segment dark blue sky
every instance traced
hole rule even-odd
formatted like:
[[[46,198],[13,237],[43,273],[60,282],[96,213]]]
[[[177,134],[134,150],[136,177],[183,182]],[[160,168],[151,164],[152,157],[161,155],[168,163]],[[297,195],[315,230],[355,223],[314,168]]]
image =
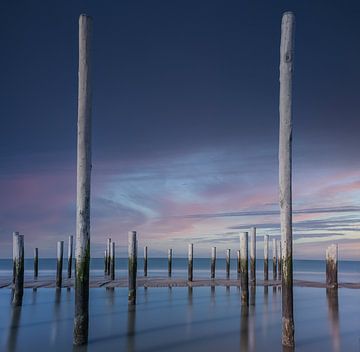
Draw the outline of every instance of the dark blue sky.
[[[84,12],[94,17],[93,55],[93,86],[94,220],[108,212],[97,208],[99,199],[117,203],[110,222],[137,214],[136,219],[120,226],[121,231],[143,226],[146,231],[163,235],[175,232],[163,228],[154,230],[149,219],[188,214],[208,212],[207,203],[216,202],[213,212],[241,211],[247,203],[240,201],[244,189],[252,188],[254,195],[263,187],[271,190],[271,203],[277,202],[278,75],[281,14],[286,10],[294,11],[297,23],[296,30],[294,92],[294,176],[301,193],[294,203],[301,207],[326,206],[326,199],[316,196],[310,201],[304,196],[315,182],[322,178],[321,184],[327,186],[354,185],[359,164],[360,96],[360,2],[354,1],[237,1],[61,1],[1,2],[0,41],[1,48],[0,63],[1,76],[0,95],[1,132],[0,139],[0,189],[5,195],[0,203],[0,234],[2,239],[19,226],[22,231],[33,233],[34,242],[40,232],[53,232],[57,235],[73,231],[74,183],[76,139],[78,15]],[[360,199],[343,194],[343,198],[331,205],[355,206]],[[66,200],[53,199],[53,187],[62,193],[70,193]],[[191,227],[178,235],[202,235],[201,230]],[[57,218],[44,230],[38,223],[43,218]],[[149,172],[152,179],[164,181],[159,185],[138,183],[149,178]],[[167,202],[155,205],[151,201],[167,198],[172,191],[171,206]],[[216,235],[223,236],[220,230],[236,226],[232,224],[217,225]],[[225,190],[238,195],[239,203],[227,199]],[[113,228],[101,227],[98,231],[101,237]],[[198,184],[184,191],[182,186],[190,181]],[[245,206],[262,208],[266,200]],[[50,214],[43,211],[50,202],[54,204]],[[141,207],[148,200],[150,213]],[[213,175],[213,179],[201,180],[202,175]],[[204,196],[202,191],[203,184],[209,184]],[[132,193],[137,187],[142,190],[136,196]],[[164,213],[172,206],[177,211]],[[248,181],[237,183],[242,177]]]

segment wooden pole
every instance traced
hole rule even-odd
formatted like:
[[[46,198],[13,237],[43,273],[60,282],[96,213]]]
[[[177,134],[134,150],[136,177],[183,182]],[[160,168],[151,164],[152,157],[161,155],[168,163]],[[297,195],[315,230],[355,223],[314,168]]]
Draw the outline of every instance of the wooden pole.
[[[35,248],[34,251],[34,278],[38,278],[38,248]]]
[[[282,248],[282,244],[280,239],[278,242],[279,246],[278,257],[278,279],[281,279],[281,275],[282,263],[281,258]]]
[[[168,249],[168,277],[171,277],[172,275],[172,249]]]
[[[265,235],[264,238],[264,280],[267,281],[268,279],[268,266],[269,248],[269,235]]]
[[[107,275],[110,275],[110,263],[111,247],[111,238],[108,238],[107,243],[107,252],[108,256],[107,263]]]
[[[144,277],[147,277],[148,260],[148,249],[146,245],[144,248]]]
[[[326,253],[326,283],[329,289],[330,288],[337,288],[338,286],[338,245],[336,244],[332,244],[327,248]]]
[[[275,239],[274,238],[272,242],[273,258],[273,279],[276,280],[277,278],[277,240]]]
[[[62,241],[58,241],[57,244],[57,262],[56,281],[56,288],[61,288],[62,284],[62,277],[63,259],[63,246],[64,242]]]
[[[216,264],[216,247],[212,247],[211,256],[211,279],[214,279],[215,278]]]
[[[295,19],[293,12],[285,12],[282,17],[281,32],[280,57],[280,86],[279,109],[280,122],[279,141],[279,192],[280,214],[280,220],[282,247],[282,344],[287,347],[291,347],[295,346],[294,335],[293,298],[293,269],[292,246],[292,187],[291,183],[292,175],[292,79],[293,69],[294,47]]]
[[[13,285],[15,283],[16,267],[15,263],[16,251],[16,243],[17,241],[16,236],[20,235],[19,234],[19,232],[13,232],[13,274],[12,281]]]
[[[249,298],[248,281],[248,232],[245,232],[240,234],[240,246],[241,268],[241,301],[242,305],[248,305]]]
[[[112,242],[111,244],[111,248],[110,265],[110,272],[111,280],[115,280],[115,242]]]
[[[229,279],[230,277],[230,260],[231,250],[229,249],[227,249],[226,254],[226,278]]]
[[[73,237],[71,234],[68,239],[68,261],[67,274],[68,278],[71,278],[72,274],[72,267],[73,249]]]
[[[18,231],[13,234],[13,247],[14,269],[14,289],[12,305],[16,306],[21,306],[22,302],[24,287],[24,235],[19,235]]]
[[[74,332],[74,336],[73,341],[74,345],[82,345],[87,343],[88,339],[88,319],[89,285],[90,247],[90,198],[91,164],[91,61],[91,57],[90,53],[91,49],[90,40],[92,29],[92,20],[89,16],[82,14],[79,19],[79,55],[78,110],[78,129],[77,152],[77,194],[76,229],[76,252],[75,303]]]
[[[107,261],[108,257],[107,252],[107,248],[104,252],[104,272],[105,276],[107,272]]]
[[[188,281],[193,281],[193,245],[192,243],[188,245]]]
[[[237,273],[240,274],[241,270],[241,259],[240,250],[237,250]]]
[[[136,288],[137,266],[137,236],[136,231],[130,231],[128,234],[128,290],[129,288],[128,295],[128,301],[129,305],[136,305]]]
[[[250,256],[250,281],[251,285],[255,285],[256,281],[256,227],[252,227],[251,230],[251,237]]]

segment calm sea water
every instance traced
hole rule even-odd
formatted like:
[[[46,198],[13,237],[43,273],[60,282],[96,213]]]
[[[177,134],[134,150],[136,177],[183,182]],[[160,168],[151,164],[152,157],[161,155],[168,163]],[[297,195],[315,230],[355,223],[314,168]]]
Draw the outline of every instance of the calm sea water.
[[[325,261],[315,260],[294,260],[294,278],[297,279],[319,281],[325,281]],[[339,261],[339,281],[344,282],[360,282],[360,261]],[[148,276],[154,276],[158,277],[167,275],[167,258],[148,258]],[[206,258],[194,258],[194,278],[207,278],[210,274],[210,259]],[[39,259],[39,276],[55,275],[56,263],[56,259]],[[173,277],[187,277],[187,258],[173,258]],[[91,275],[98,276],[103,275],[104,260],[95,258],[91,260]],[[8,276],[9,278],[12,273],[12,261],[8,259],[0,259],[0,277]],[[127,276],[127,258],[118,258],[116,261],[116,277]],[[216,276],[219,278],[225,278],[225,259],[218,258],[216,268]],[[32,277],[33,273],[33,259],[25,259],[25,276]],[[257,260],[257,276],[259,279],[263,278],[263,260]],[[231,276],[236,279],[236,259],[231,259]],[[138,264],[138,275],[142,276],[143,270],[143,260],[139,257]],[[271,279],[272,275],[272,261],[269,261],[269,273]],[[66,270],[67,261],[65,258],[64,263],[64,270]]]
[[[108,289],[100,288],[90,290],[90,315],[89,344],[86,351],[169,352],[265,351],[274,352],[281,351],[281,292],[276,289],[260,287],[256,287],[256,304],[246,309],[241,308],[240,291],[235,287],[197,287],[192,289],[186,288],[138,288],[138,299],[136,307],[129,309],[127,303],[127,288]],[[0,292],[0,351],[72,351],[72,337],[74,302],[74,290],[39,289],[35,291],[26,288],[22,308],[12,308],[10,304],[11,290],[3,288]],[[294,287],[294,305],[296,337],[296,351],[360,351],[360,319],[359,290],[339,289],[338,294],[328,295],[324,289]]]

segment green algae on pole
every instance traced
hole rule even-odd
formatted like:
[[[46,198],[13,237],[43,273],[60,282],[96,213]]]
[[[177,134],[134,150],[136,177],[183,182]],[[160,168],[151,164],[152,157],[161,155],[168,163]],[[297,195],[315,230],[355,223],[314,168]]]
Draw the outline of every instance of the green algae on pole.
[[[137,236],[136,231],[130,231],[128,234],[128,305],[136,305],[136,289],[137,267]]]
[[[92,18],[82,13],[79,18],[79,60],[78,83],[78,116],[77,149],[77,198],[76,221],[76,245],[75,252],[76,263],[75,286],[75,303],[74,332],[73,341],[74,345],[82,345],[87,343],[88,339],[89,309],[89,277],[90,255],[90,195],[91,173],[91,98],[92,94],[91,89],[91,46]]]
[[[171,277],[172,275],[172,249],[169,249],[168,252],[168,277]]]
[[[226,254],[226,278],[229,279],[230,277],[230,260],[231,250],[229,249],[227,249]]]
[[[329,288],[337,288],[338,286],[338,245],[336,244],[331,244],[326,250],[326,283]]]
[[[256,227],[252,227],[251,230],[251,235],[250,254],[250,283],[253,285],[255,285],[256,281]]]
[[[147,277],[148,265],[148,248],[146,245],[144,248],[144,277]]]
[[[188,281],[193,281],[193,245],[192,243],[188,245]]]
[[[58,243],[57,241],[57,261],[56,280],[56,288],[61,288],[62,286],[62,277],[63,259],[63,248],[64,243],[63,241],[59,241]]]
[[[216,247],[212,247],[211,256],[211,279],[214,279],[215,278],[216,264]]]
[[[294,333],[293,300],[293,258],[292,254],[293,250],[292,235],[292,187],[291,183],[292,175],[292,81],[294,54],[295,18],[293,12],[285,12],[282,17],[281,30],[280,57],[280,79],[279,112],[280,125],[279,136],[279,190],[280,220],[282,247],[282,253],[281,257],[282,265],[282,344],[286,347],[291,347],[295,346]]]
[[[72,274],[72,267],[73,249],[73,237],[71,234],[68,239],[68,256],[67,277],[70,278],[71,278]]]
[[[34,278],[36,279],[38,276],[38,248],[35,248],[34,251]]]
[[[18,231],[13,234],[13,249],[14,271],[14,282],[13,297],[12,304],[15,306],[21,306],[23,297],[24,287],[24,235],[19,235]]]
[[[267,281],[268,279],[268,266],[269,248],[269,235],[265,235],[264,238],[264,280]]]
[[[242,232],[244,233],[240,233],[240,255],[241,259],[240,268],[241,290],[241,303],[247,305],[248,305],[249,296],[248,283],[248,232]]]

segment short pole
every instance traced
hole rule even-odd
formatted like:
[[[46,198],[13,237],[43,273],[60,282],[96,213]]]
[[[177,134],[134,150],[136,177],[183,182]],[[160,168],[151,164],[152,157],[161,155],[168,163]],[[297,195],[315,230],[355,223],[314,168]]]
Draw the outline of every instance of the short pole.
[[[272,246],[273,252],[273,279],[276,280],[277,278],[277,240],[275,239],[273,239],[273,248]]]
[[[148,249],[146,245],[144,248],[144,277],[147,277],[148,261]]]
[[[110,265],[110,272],[111,280],[115,280],[115,242],[112,242],[111,245]]]
[[[107,275],[110,275],[110,263],[111,247],[111,238],[108,238],[107,243],[107,253],[108,257],[107,262]]]
[[[250,255],[250,281],[251,285],[255,285],[256,281],[256,227],[252,227],[251,230],[251,236]]]
[[[226,278],[229,279],[230,277],[230,258],[231,250],[229,249],[227,249],[226,254]]]
[[[38,248],[35,248],[34,251],[34,278],[37,278],[38,276]]]
[[[264,238],[264,280],[267,281],[268,279],[268,268],[269,260],[268,262],[269,252],[269,235],[265,235]]]
[[[214,279],[215,278],[216,264],[216,247],[212,247],[211,254],[211,279]]]
[[[240,274],[241,270],[241,259],[240,250],[237,250],[237,273]]]
[[[137,235],[136,231],[130,231],[128,234],[128,291],[128,301],[129,305],[136,305],[136,288],[137,266]]]
[[[73,237],[71,234],[68,239],[68,261],[67,274],[68,278],[71,278],[72,274],[72,267],[73,249]]]
[[[193,281],[193,245],[192,243],[188,245],[188,281]]]
[[[24,287],[24,237],[17,232],[13,234],[13,247],[14,269],[14,287],[13,300],[12,302],[14,306],[21,306],[22,302]]]
[[[326,253],[326,283],[329,288],[337,288],[338,286],[338,245],[336,244],[332,244],[327,248]]]
[[[248,279],[248,232],[245,232],[240,234],[240,246],[241,268],[241,301],[242,305],[248,305],[249,301]]]
[[[168,277],[171,277],[172,275],[172,249],[168,249]]]
[[[61,288],[62,284],[62,277],[63,259],[63,246],[64,242],[63,241],[59,241],[58,243],[57,241],[57,262],[56,281],[56,288]]]

